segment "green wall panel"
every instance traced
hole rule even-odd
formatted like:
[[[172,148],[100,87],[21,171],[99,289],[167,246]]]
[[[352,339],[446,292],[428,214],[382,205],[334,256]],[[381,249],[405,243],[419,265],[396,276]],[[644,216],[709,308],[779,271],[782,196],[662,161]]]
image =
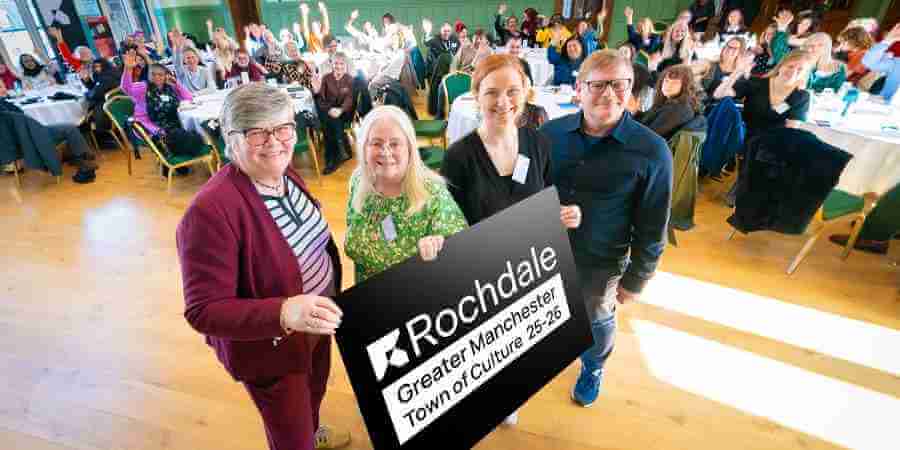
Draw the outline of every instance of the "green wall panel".
[[[435,34],[444,20],[453,23],[457,18],[462,20],[470,30],[481,27],[488,31],[493,31],[493,19],[499,2],[492,2],[465,0],[424,0],[420,1],[400,0],[389,1],[379,0],[329,0],[327,4],[334,34],[340,36],[345,35],[344,26],[353,10],[358,8],[360,16],[356,23],[357,28],[361,28],[363,21],[372,21],[380,31],[382,14],[390,12],[402,23],[415,25],[417,37],[421,37],[421,20],[428,17],[435,25]],[[276,31],[282,28],[290,28],[294,22],[300,22],[299,2],[281,2],[277,3],[262,1],[262,18],[269,28]],[[544,14],[552,14],[554,4],[553,0],[512,0],[507,2],[510,11],[521,17],[523,10],[527,7],[534,7]],[[319,12],[314,2],[310,2],[310,20],[320,20]]]
[[[230,15],[226,6],[222,5],[201,5],[197,6],[185,6],[164,8],[162,9],[165,19],[168,28],[178,27],[182,32],[195,35],[201,42],[205,42],[209,39],[206,24],[208,18],[213,20],[215,26],[225,28],[231,34],[232,27]]]

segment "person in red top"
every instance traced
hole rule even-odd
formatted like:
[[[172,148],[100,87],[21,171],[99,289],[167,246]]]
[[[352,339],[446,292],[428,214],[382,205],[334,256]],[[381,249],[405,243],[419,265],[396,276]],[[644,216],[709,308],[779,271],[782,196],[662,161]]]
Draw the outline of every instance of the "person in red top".
[[[247,72],[250,82],[263,81],[267,73],[266,69],[254,62],[247,51],[241,48],[237,53],[236,59],[231,69],[226,76],[226,79],[236,78],[240,80],[242,72]]]
[[[233,90],[226,98],[221,115],[221,130],[231,162],[218,171],[196,195],[178,226],[176,236],[185,303],[184,316],[192,328],[204,336],[207,344],[212,347],[227,372],[244,386],[261,415],[270,450],[307,450],[344,447],[350,442],[349,433],[319,424],[319,413],[330,369],[331,338],[341,321],[342,312],[330,298],[341,292],[341,265],[339,251],[319,205],[291,164],[297,138],[292,99],[279,88],[252,82]]]
[[[89,47],[83,46],[79,46],[75,48],[75,55],[70,49],[66,42],[63,39],[62,33],[60,29],[55,27],[49,27],[47,30],[48,34],[56,40],[57,44],[57,48],[64,61],[75,71],[80,71],[83,67],[89,69],[94,58],[93,53]]]
[[[5,63],[1,58],[0,61],[0,79],[7,90],[11,90],[15,89],[15,82],[20,81],[18,76],[13,72],[12,68]]]

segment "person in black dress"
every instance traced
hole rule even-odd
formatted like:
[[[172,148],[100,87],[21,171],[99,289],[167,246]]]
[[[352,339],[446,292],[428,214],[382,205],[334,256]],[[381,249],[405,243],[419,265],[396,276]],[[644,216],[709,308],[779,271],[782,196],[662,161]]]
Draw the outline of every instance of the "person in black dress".
[[[475,95],[482,118],[480,127],[449,147],[440,172],[447,178],[449,190],[464,214],[469,224],[473,225],[540,191],[550,185],[550,140],[536,129],[516,127],[516,119],[524,110],[527,91],[527,80],[517,59],[509,55],[492,55],[482,61],[472,78],[472,91]],[[575,228],[580,222],[580,209],[576,206],[561,206],[561,219],[566,227]]]
[[[753,66],[754,55],[748,53],[741,58],[735,71],[723,80],[714,93],[714,97],[718,99],[729,96],[733,97],[737,101],[743,100],[744,105],[742,114],[747,132],[747,143],[753,138],[773,129],[792,125],[792,121],[805,121],[810,105],[810,94],[805,89],[807,71],[810,65],[810,56],[807,52],[796,50],[787,55],[772,72],[762,78],[746,78]]]

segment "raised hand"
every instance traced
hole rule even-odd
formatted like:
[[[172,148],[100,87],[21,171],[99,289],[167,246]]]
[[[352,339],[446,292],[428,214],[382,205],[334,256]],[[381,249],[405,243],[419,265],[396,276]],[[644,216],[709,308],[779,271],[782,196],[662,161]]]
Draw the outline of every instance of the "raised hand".
[[[324,11],[326,8],[325,3],[323,2],[318,2],[318,7],[320,11]]]
[[[300,8],[302,14],[304,15],[308,15],[309,10],[309,6],[305,3],[301,3]]]
[[[58,41],[62,41],[63,40],[62,33],[60,29],[56,27],[48,27],[47,30],[48,34],[56,40]]]
[[[777,29],[780,31],[786,31],[794,18],[793,13],[788,10],[781,10],[778,14],[773,20],[777,23]]]
[[[208,28],[211,29],[213,28],[213,22],[212,20],[208,18],[205,23]]]
[[[628,23],[632,23],[634,11],[630,6],[626,6],[624,10],[624,14]]]
[[[131,69],[137,65],[137,57],[133,51],[129,51],[124,55],[123,59],[123,63],[126,69]]]
[[[357,10],[353,10],[351,13],[350,18],[351,20],[355,20],[357,19],[359,15],[359,11]]]
[[[745,52],[738,60],[736,63],[736,71],[742,73],[750,73],[750,72],[754,66],[755,59],[755,55],[751,52]]]
[[[500,3],[498,7],[498,14],[502,15],[507,11],[507,7],[508,8],[506,3]]]
[[[897,23],[885,37],[884,40],[887,41],[893,42],[898,41],[900,41],[900,23]]]
[[[432,22],[428,19],[423,19],[422,22],[422,27],[425,34],[430,34],[432,30]]]

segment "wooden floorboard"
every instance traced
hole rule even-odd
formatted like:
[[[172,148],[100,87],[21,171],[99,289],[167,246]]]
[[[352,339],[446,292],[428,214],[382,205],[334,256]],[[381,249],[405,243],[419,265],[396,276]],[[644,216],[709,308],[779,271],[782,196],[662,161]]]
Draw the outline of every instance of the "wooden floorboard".
[[[787,413],[808,400],[790,397],[807,386],[759,386],[769,373],[788,373],[886,405],[887,411],[867,411],[873,424],[883,423],[882,413],[900,410],[900,351],[890,355],[868,348],[849,354],[832,345],[832,330],[815,327],[830,320],[842,321],[852,342],[880,334],[894,340],[900,331],[899,270],[882,257],[854,252],[846,262],[839,259],[840,249],[822,238],[792,278],[783,271],[803,243],[803,237],[761,233],[727,239],[730,230],[724,221],[730,210],[719,201],[726,185],[704,182],[697,207],[697,227],[679,235],[679,248],[668,246],[661,265],[663,288],[653,292],[645,302],[620,308],[618,337],[600,400],[590,410],[574,406],[568,397],[579,367],[575,362],[521,408],[519,425],[499,428],[476,446],[481,450],[524,449],[777,449],[890,448],[896,428],[869,429],[851,419],[826,430]],[[148,154],[135,164],[134,176],[128,177],[124,152],[104,152],[95,184],[74,185],[70,166],[61,185],[42,173],[26,172],[23,189],[14,189],[12,176],[0,176],[0,264],[4,269],[0,284],[0,450],[198,449],[257,450],[265,448],[265,437],[257,413],[243,389],[228,377],[202,339],[185,322],[173,232],[186,206],[208,175],[202,170],[176,180],[170,197]],[[372,448],[336,349],[322,420],[353,431],[352,449]],[[319,186],[303,158],[297,160],[335,235],[342,245],[351,161]],[[718,357],[753,362],[757,370],[735,381],[757,402],[749,404],[676,377],[673,370],[728,373]],[[707,310],[745,294],[735,305],[751,314],[757,304],[794,307],[807,319],[762,331],[755,327],[778,317],[749,317],[735,325],[708,319]],[[674,289],[681,286],[706,286],[719,294],[703,299],[697,311],[678,311],[666,302],[696,291]],[[697,348],[661,347],[684,360],[674,367],[658,349],[659,336],[667,336]],[[352,265],[345,261],[345,280],[352,280]],[[811,402],[806,406],[812,417],[820,405]],[[847,225],[837,225],[830,232],[846,232]]]

